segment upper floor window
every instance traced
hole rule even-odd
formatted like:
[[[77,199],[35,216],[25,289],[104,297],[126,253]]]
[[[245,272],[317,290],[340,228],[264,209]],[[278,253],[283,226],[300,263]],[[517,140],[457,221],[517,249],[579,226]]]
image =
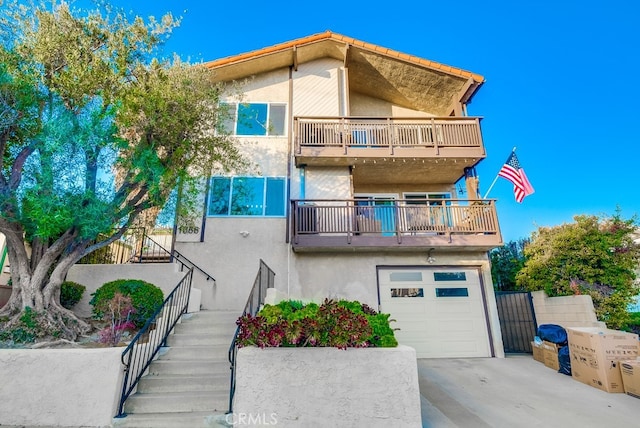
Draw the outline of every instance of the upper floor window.
[[[212,177],[209,199],[208,215],[213,216],[285,216],[285,177]]]
[[[229,115],[223,125],[225,131],[233,135],[242,136],[285,136],[286,110],[286,104],[278,103],[226,103],[224,104],[229,110]]]
[[[447,192],[443,192],[441,193],[404,193],[404,197],[406,205],[413,205],[417,204],[428,205],[443,205],[443,201],[445,205],[451,205],[451,193]]]

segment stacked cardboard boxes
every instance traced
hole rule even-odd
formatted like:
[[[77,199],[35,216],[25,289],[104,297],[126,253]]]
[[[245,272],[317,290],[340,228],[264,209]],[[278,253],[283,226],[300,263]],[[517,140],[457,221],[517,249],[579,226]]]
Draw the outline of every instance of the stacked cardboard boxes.
[[[560,345],[547,341],[543,341],[542,344],[543,353],[544,361],[544,365],[554,370],[558,371],[560,367],[559,362],[558,356],[558,352]]]
[[[624,392],[629,395],[640,398],[640,359],[635,359],[633,360],[624,360],[620,361],[620,369],[624,388]]]
[[[572,377],[577,380],[586,384],[608,392],[625,392],[620,368],[621,360],[634,360],[639,354],[639,348],[638,335],[625,332],[594,327],[573,327],[567,329],[571,365]]]
[[[531,341],[531,344],[533,352],[533,359],[544,364],[544,350],[541,342],[540,344],[539,344],[534,341]]]

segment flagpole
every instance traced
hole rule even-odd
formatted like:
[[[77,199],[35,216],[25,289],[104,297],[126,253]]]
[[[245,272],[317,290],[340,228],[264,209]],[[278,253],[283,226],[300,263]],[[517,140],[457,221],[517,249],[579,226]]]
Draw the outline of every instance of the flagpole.
[[[482,199],[486,199],[488,195],[497,181],[499,177],[499,175],[498,173],[487,191]],[[515,145],[512,150],[512,154],[516,149]]]

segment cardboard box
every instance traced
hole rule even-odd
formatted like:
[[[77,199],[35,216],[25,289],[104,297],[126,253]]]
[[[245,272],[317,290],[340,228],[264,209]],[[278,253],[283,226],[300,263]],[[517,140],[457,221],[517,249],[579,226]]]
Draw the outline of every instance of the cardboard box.
[[[619,365],[621,360],[635,359],[639,353],[638,335],[631,333],[595,327],[571,327],[567,329],[572,373],[573,378],[583,383],[608,392],[625,393]]]
[[[543,341],[542,345],[543,351],[544,362],[545,366],[558,371],[560,367],[559,365],[558,354],[559,345],[548,341]]]
[[[533,358],[534,360],[539,362],[544,363],[544,353],[543,349],[542,344],[538,345],[533,341],[532,340],[531,345],[533,352]]]
[[[624,391],[627,394],[640,399],[640,359],[635,359],[633,360],[620,360],[620,366],[621,376],[623,381]]]

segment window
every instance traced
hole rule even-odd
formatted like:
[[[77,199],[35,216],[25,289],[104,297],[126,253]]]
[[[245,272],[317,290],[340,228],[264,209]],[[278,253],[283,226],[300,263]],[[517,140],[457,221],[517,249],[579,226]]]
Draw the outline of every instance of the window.
[[[214,177],[211,182],[208,215],[213,216],[285,216],[285,178],[281,177]]]
[[[396,231],[395,212],[395,203],[396,195],[386,194],[374,194],[370,195],[360,194],[355,196],[355,200],[357,219],[357,226],[359,231],[366,232],[379,232],[384,236],[394,236]]]
[[[466,281],[466,273],[464,272],[434,272],[434,281]]]
[[[222,105],[228,109],[228,115],[223,124],[223,129],[230,134],[240,136],[285,136],[286,109],[286,105],[279,103],[226,103]]]
[[[423,281],[422,272],[416,271],[417,272],[411,271],[406,272],[394,272],[390,273],[390,278],[389,278],[391,282],[399,282],[416,281],[420,282]]]
[[[401,297],[424,297],[424,288],[390,288],[392,298]]]
[[[410,205],[420,204],[424,205],[426,204],[432,206],[434,205],[441,206],[444,202],[439,200],[446,200],[446,205],[451,205],[451,194],[447,192],[445,193],[404,193],[405,204]],[[431,199],[430,201],[426,201],[426,199]]]
[[[425,230],[434,227],[448,227],[452,226],[452,222],[450,209],[446,207],[451,205],[451,194],[447,192],[441,193],[405,193],[404,196],[406,206],[428,206],[433,207],[428,209],[413,208],[406,212],[414,216],[407,219],[409,226],[413,230]]]
[[[436,297],[467,297],[469,296],[468,292],[468,288],[436,288]]]

